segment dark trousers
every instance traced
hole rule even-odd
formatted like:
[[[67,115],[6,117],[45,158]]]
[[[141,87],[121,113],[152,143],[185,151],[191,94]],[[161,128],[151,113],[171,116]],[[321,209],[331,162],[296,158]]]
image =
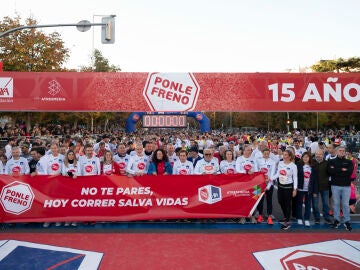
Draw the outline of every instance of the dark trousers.
[[[263,213],[264,198],[266,198],[267,210],[267,214],[268,216],[272,214],[273,207],[273,203],[272,202],[274,186],[271,186],[269,190],[266,190],[264,195],[259,203],[257,207],[258,212],[259,210],[259,215],[262,215]]]
[[[288,187],[288,186],[281,187],[283,186],[279,185],[278,192],[278,201],[280,205],[286,222],[290,222],[291,208],[292,194],[293,190],[292,186]]]

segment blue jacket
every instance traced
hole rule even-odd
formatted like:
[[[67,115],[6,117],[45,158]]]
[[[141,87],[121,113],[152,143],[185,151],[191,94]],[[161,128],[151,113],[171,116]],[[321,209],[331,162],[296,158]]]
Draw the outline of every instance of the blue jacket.
[[[147,174],[151,175],[155,172],[157,172],[157,169],[154,163],[152,161],[149,165],[149,166]],[[165,162],[165,172],[168,174],[172,174],[172,167],[170,162]]]

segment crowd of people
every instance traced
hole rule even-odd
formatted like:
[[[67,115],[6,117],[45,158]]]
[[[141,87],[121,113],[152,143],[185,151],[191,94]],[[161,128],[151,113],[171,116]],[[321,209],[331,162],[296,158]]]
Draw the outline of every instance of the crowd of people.
[[[175,174],[179,175],[226,174],[240,173],[251,174],[258,172],[264,173],[266,180],[266,192],[253,215],[247,218],[252,223],[268,222],[269,226],[273,224],[273,194],[275,189],[283,215],[281,230],[289,230],[292,218],[296,218],[297,224],[310,227],[310,216],[312,211],[316,225],[321,223],[321,212],[324,222],[337,229],[342,222],[347,230],[351,232],[350,213],[355,211],[355,205],[359,198],[356,191],[356,183],[358,158],[342,138],[342,134],[334,131],[320,133],[295,131],[291,133],[259,132],[248,134],[237,132],[214,131],[202,134],[194,130],[148,130],[130,134],[120,131],[113,134],[92,135],[88,132],[78,131],[74,134],[63,134],[61,127],[54,132],[48,131],[35,137],[18,135],[9,138],[4,148],[0,148],[0,174],[17,175],[26,174],[35,175],[61,175],[72,178],[91,175],[112,175],[141,176],[145,174],[158,175]],[[246,218],[240,218],[238,223],[246,223]],[[263,213],[265,200],[266,202],[266,214]],[[76,225],[76,223],[68,223],[64,225]],[[319,210],[320,200],[323,209]],[[43,225],[48,228],[49,223]]]

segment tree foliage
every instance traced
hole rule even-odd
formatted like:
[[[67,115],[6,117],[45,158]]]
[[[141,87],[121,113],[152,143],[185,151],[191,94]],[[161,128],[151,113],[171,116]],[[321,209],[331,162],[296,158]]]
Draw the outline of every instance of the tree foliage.
[[[350,57],[352,58],[345,59],[341,58],[333,60],[321,60],[317,63],[311,66],[311,69],[316,72],[360,72],[360,58],[358,57]]]
[[[110,64],[108,59],[103,56],[101,52],[97,49],[95,49],[92,58],[93,56],[94,62],[93,60],[93,65],[89,66],[82,66],[81,69],[82,72],[116,72],[121,71],[121,68],[118,66],[112,65]]]
[[[7,71],[32,71],[36,72],[55,71],[61,71],[63,65],[69,57],[69,50],[65,47],[60,35],[58,32],[47,34],[37,29],[26,29],[22,30],[19,30],[5,36],[0,39],[0,58],[4,64],[3,69]],[[6,17],[0,22],[0,32],[4,32],[10,29],[22,26],[20,15],[14,18]],[[26,25],[37,25],[37,21],[32,18],[28,18],[24,21]]]

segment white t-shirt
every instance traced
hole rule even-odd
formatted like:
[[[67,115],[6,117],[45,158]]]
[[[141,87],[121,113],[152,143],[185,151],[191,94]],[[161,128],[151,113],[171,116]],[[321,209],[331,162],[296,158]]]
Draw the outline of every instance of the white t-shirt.
[[[202,159],[197,162],[194,170],[194,174],[200,175],[204,173],[209,174],[219,173],[219,163],[217,158],[213,158],[209,161],[204,160],[206,159]]]
[[[173,174],[176,175],[189,175],[194,174],[194,168],[192,162],[191,162],[187,160],[183,163],[179,160],[178,160],[174,163],[173,168]]]
[[[128,164],[130,160],[130,155],[126,154],[124,157],[118,156],[120,155],[116,155],[114,156],[114,160],[119,166],[120,170],[120,174],[122,175],[126,175],[126,169]]]
[[[247,158],[243,156],[241,156],[236,159],[236,172],[241,173],[246,173],[250,171],[255,172],[259,171],[258,170],[257,165],[254,159],[250,157]]]
[[[236,171],[236,162],[234,160],[230,162],[229,162],[226,160],[222,160],[220,163],[220,172],[224,174],[234,174]]]
[[[140,172],[146,174],[148,169],[148,165],[150,161],[149,157],[148,157],[145,155],[140,156],[136,155],[135,156],[131,156],[126,171],[131,174],[136,174],[134,173]]]
[[[12,158],[7,161],[5,168],[5,174],[11,175],[10,174],[14,175],[23,174],[29,174],[30,170],[28,163],[26,159],[22,157],[18,158],[20,159],[15,160]]]
[[[273,179],[279,178],[279,183],[282,185],[286,185],[293,184],[295,190],[298,186],[297,170],[297,166],[292,162],[288,163],[290,164],[285,164],[284,161],[280,161],[278,166],[277,171]]]
[[[90,159],[85,156],[81,156],[78,162],[79,164],[79,175],[81,176],[100,175],[100,161],[98,157],[91,157]]]

